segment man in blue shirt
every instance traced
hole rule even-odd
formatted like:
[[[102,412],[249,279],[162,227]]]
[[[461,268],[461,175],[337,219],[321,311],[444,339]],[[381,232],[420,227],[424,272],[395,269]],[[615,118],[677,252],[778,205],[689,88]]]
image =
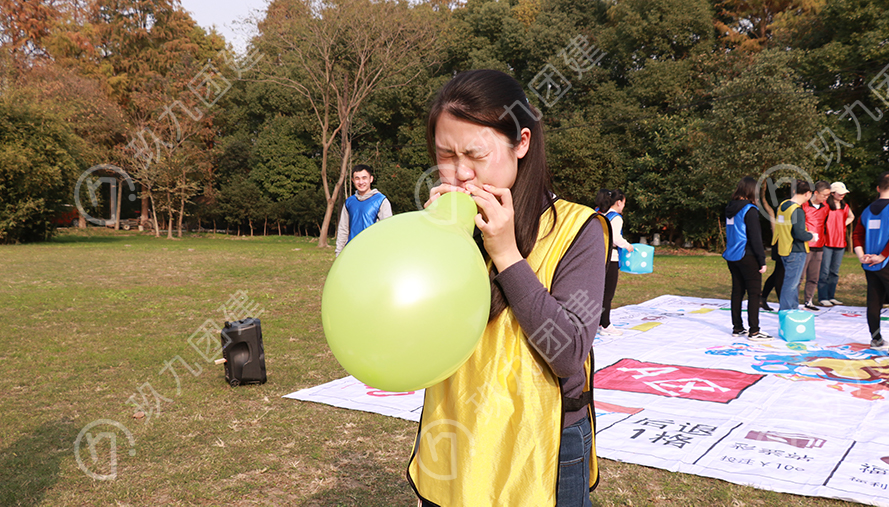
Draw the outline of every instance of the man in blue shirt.
[[[366,228],[378,221],[392,216],[391,205],[387,198],[376,189],[370,189],[373,181],[372,168],[366,165],[360,164],[353,167],[352,172],[352,182],[356,193],[347,199],[342,209],[338,224],[335,255],[339,255],[348,242]]]

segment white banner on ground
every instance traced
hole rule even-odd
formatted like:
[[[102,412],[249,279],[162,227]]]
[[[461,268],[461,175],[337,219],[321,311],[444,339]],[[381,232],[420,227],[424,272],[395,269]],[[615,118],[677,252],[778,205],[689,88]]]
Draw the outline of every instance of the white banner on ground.
[[[663,296],[645,303],[613,310],[611,320],[624,335],[595,340],[596,378],[597,453],[602,457],[679,472],[711,477],[758,488],[803,495],[829,497],[889,507],[889,354],[871,349],[864,308],[834,307],[815,313],[816,341],[755,343],[733,336],[729,301]],[[777,312],[760,312],[762,330],[778,336]]]
[[[596,363],[595,388],[597,451],[600,457],[714,478],[758,488],[803,495],[829,497],[889,507],[889,354],[870,349],[865,309],[841,306],[815,312],[816,341],[755,343],[732,336],[729,301],[671,296],[662,296],[644,303],[615,309],[610,317],[614,325],[625,332],[621,337],[597,336],[594,345]],[[284,396],[418,421],[422,410],[423,392],[387,393],[369,387],[351,376]],[[767,334],[778,335],[778,314],[761,312],[761,327]]]
[[[382,391],[366,385],[353,377],[349,376],[318,386],[305,389],[283,396],[285,398],[321,403],[348,409],[377,413],[388,416],[419,422],[422,409],[424,394],[423,390],[404,393],[395,393]]]

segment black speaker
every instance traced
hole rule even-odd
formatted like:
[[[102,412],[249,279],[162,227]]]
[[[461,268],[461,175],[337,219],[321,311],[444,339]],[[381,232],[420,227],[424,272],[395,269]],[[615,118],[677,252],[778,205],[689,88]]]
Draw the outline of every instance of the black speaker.
[[[255,318],[247,318],[234,322],[225,322],[221,337],[224,362],[225,379],[233,387],[244,384],[266,384],[267,378],[260,320]]]

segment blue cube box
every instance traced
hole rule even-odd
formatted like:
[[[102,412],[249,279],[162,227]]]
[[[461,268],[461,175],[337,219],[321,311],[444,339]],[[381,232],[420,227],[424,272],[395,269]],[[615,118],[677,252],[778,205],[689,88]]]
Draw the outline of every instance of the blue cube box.
[[[633,243],[634,251],[630,252],[624,249],[619,249],[619,266],[621,271],[634,274],[641,274],[652,273],[653,267],[654,247],[649,245]]]
[[[779,337],[787,342],[798,341],[809,341],[815,339],[815,334],[814,315],[810,312],[798,310],[783,310],[779,312]]]

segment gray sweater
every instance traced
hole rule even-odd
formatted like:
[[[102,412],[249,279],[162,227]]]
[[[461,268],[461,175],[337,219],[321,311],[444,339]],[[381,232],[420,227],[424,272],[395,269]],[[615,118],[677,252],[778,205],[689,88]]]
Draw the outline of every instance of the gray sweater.
[[[551,291],[547,291],[526,261],[518,262],[497,275],[494,281],[500,285],[522,329],[559,380],[563,395],[574,398],[581,396],[586,376],[582,365],[591,351],[599,321],[605,281],[606,255],[602,226],[598,220],[591,220],[569,248],[556,269]],[[566,413],[563,425],[567,427],[582,419],[587,412],[583,410]],[[547,327],[555,329],[553,333],[539,332]]]

